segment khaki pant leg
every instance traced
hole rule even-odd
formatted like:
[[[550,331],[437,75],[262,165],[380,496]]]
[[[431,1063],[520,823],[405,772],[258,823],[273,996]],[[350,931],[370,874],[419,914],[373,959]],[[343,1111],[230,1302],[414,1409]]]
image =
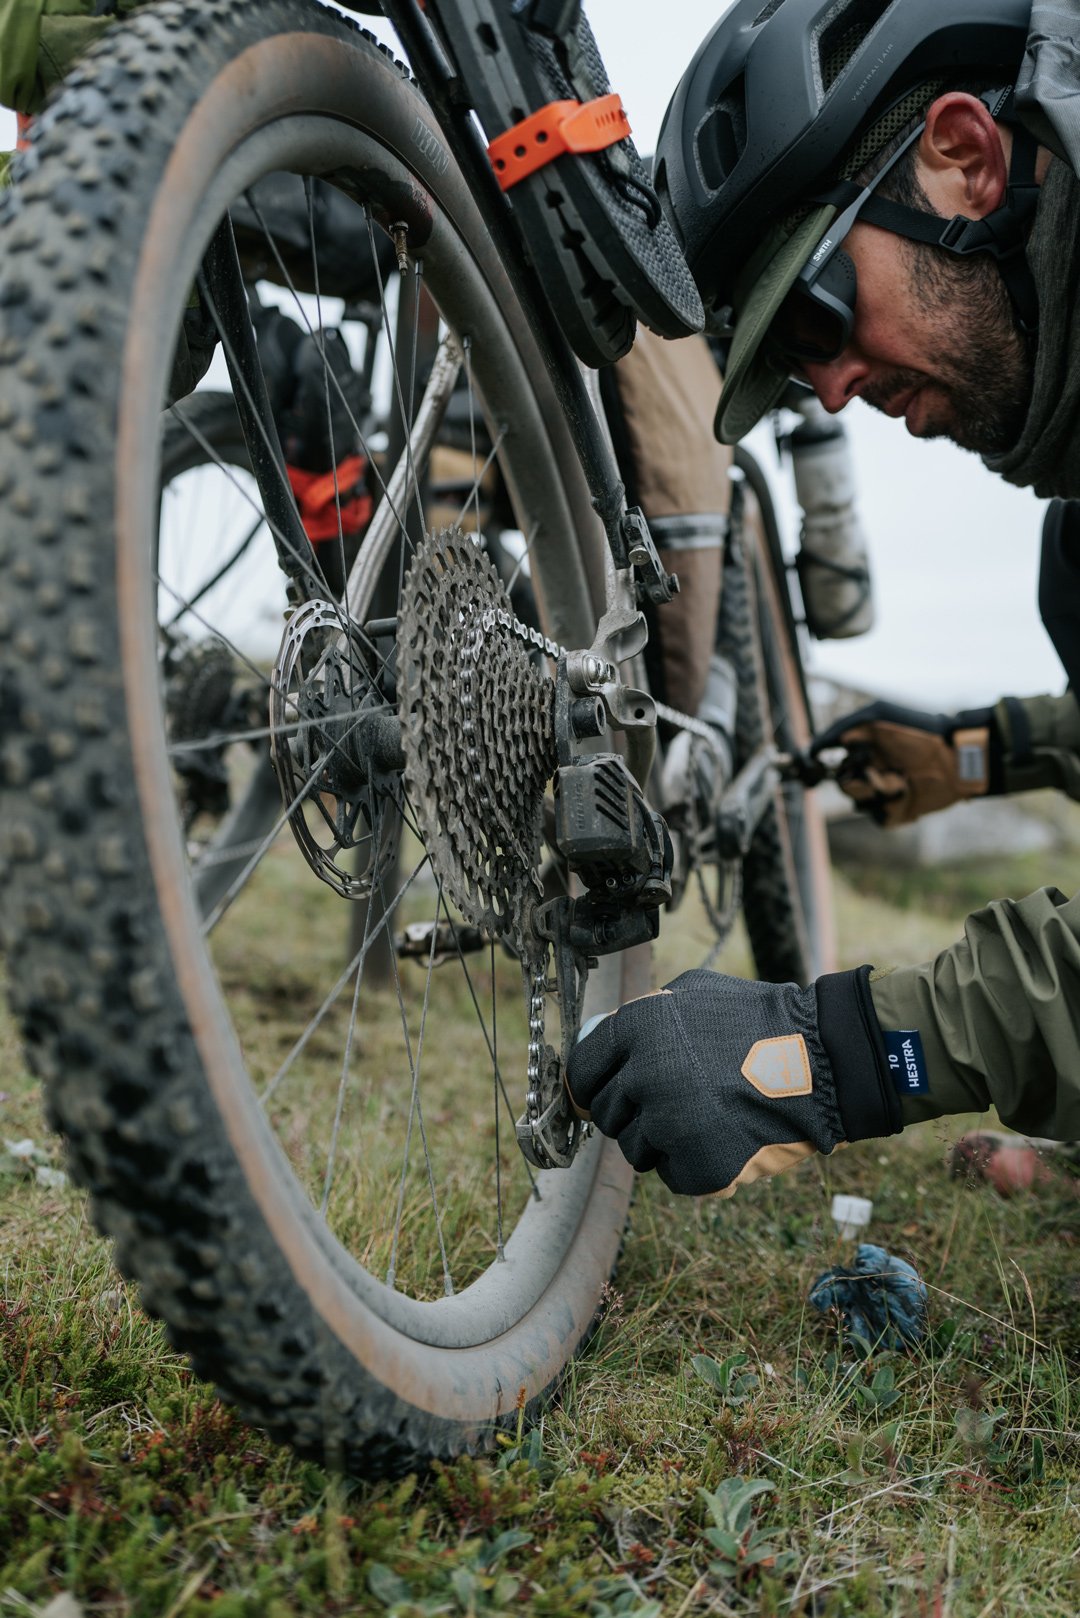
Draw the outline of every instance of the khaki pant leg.
[[[722,379],[704,337],[668,343],[640,327],[633,350],[614,368],[626,443],[632,460],[632,481],[666,569],[679,574],[681,593],[656,612],[667,701],[684,712],[696,713],[703,693],[710,654],[714,648],[730,490],[731,449],[716,442],[711,428]]]

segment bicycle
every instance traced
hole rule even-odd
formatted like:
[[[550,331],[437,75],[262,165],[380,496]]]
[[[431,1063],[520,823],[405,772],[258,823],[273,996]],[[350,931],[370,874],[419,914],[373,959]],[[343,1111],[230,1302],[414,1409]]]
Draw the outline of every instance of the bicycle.
[[[616,1146],[588,1134],[565,1102],[560,1068],[584,1018],[649,988],[649,949],[678,875],[668,828],[655,809],[657,721],[708,746],[704,726],[658,705],[643,687],[641,596],[661,604],[672,588],[640,517],[627,511],[594,395],[566,341],[595,361],[627,344],[640,303],[655,324],[693,324],[687,292],[641,283],[613,237],[605,282],[579,232],[567,225],[542,292],[522,197],[511,215],[462,103],[450,25],[465,7],[386,3],[428,98],[360,27],[305,0],[164,0],[115,31],[41,119],[2,224],[0,466],[6,599],[0,607],[4,918],[14,1008],[75,1170],[146,1305],[246,1417],[325,1462],[372,1477],[479,1446],[548,1396],[589,1333],[619,1250],[633,1179]],[[262,718],[208,739],[254,749],[280,794],[256,852],[209,901],[197,895],[181,814],[155,603],[163,407],[192,384],[191,329],[209,319],[221,350],[289,613],[273,669],[226,636],[223,642],[265,698]],[[327,181],[359,211],[375,269],[398,441],[370,453],[378,504],[352,562],[339,524],[341,590],[322,579],[282,466],[230,212],[264,175],[285,171]],[[737,669],[736,776],[726,789],[709,856],[741,876],[759,972],[810,979],[824,964],[828,903],[820,819],[777,763],[810,735],[794,619],[769,523],[729,545],[720,644]],[[539,626],[518,617],[495,567],[459,524],[427,535],[422,515],[428,458],[460,377],[473,466],[461,507],[477,519],[482,478],[497,462],[539,608]],[[258,998],[297,1004],[302,1025],[287,1049],[263,1040]],[[487,8],[472,39],[494,58],[512,14]],[[291,261],[264,228],[271,275],[305,307]],[[287,937],[268,936],[260,907],[268,893],[288,917]],[[393,243],[401,307],[377,270],[386,237]],[[399,1163],[366,1149],[377,1128],[397,1141]],[[627,158],[625,209],[642,178]],[[354,916],[343,971],[340,916]],[[315,253],[308,296],[323,303]],[[698,855],[683,834],[684,875]]]

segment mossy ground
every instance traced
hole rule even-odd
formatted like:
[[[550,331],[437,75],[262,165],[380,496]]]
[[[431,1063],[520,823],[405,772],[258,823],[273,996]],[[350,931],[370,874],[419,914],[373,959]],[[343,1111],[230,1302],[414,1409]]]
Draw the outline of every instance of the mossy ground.
[[[541,1426],[487,1461],[464,1460],[402,1485],[341,1483],[240,1424],[187,1370],[114,1270],[79,1192],[38,1182],[10,1156],[0,1190],[0,1612],[39,1613],[62,1591],[90,1612],[145,1618],[284,1618],[291,1614],[416,1613],[658,1614],[895,1615],[899,1618],[1071,1618],[1080,1608],[1080,1203],[1064,1183],[1008,1204],[947,1179],[943,1146],[967,1119],[841,1153],[725,1202],[677,1200],[651,1179],[640,1184],[620,1269],[598,1334]],[[829,1219],[830,1195],[841,1188],[874,1198],[873,1238],[916,1263],[930,1290],[932,1333],[923,1351],[863,1359],[805,1301],[813,1278],[843,1255]],[[953,937],[965,909],[1027,876],[982,866],[879,884],[837,882],[843,960],[921,958]],[[0,1137],[35,1139],[59,1166],[59,1150],[44,1137],[39,1096],[6,1023],[0,1025]],[[707,1536],[726,1508],[736,1476],[769,1483],[751,1502],[756,1549],[734,1569]],[[704,933],[692,909],[668,928],[668,972],[700,956]],[[691,1362],[703,1354],[725,1368],[726,1391],[701,1378]],[[281,1040],[261,994],[259,1019],[266,1051]],[[283,959],[276,992],[284,1008],[298,991]],[[295,935],[294,915],[282,928],[265,916],[267,940]]]

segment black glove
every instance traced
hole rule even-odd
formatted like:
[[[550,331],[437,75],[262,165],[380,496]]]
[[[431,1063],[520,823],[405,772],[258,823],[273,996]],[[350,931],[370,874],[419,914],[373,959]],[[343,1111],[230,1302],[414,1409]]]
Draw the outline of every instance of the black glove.
[[[811,753],[843,746],[848,754],[835,779],[859,808],[887,827],[903,825],[960,800],[1001,791],[1001,741],[991,709],[978,709],[954,715],[927,713],[880,700],[840,719],[813,739]]]
[[[684,973],[658,994],[631,1001],[603,1021],[572,1052],[566,1073],[571,1099],[607,1135],[616,1137],[626,1158],[639,1171],[654,1169],[676,1193],[732,1195],[737,1186],[782,1171],[814,1152],[830,1153],[838,1143],[897,1133],[902,1126],[899,1101],[889,1077],[889,1061],[868,988],[869,967],[823,977],[808,989],[739,979],[701,969]]]

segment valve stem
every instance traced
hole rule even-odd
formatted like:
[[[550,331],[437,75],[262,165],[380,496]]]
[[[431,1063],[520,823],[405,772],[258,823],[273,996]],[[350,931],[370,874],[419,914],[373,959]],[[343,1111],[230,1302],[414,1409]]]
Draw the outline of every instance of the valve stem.
[[[407,248],[407,239],[409,227],[406,222],[398,221],[391,225],[391,233],[396,254],[398,271],[404,276],[408,272],[409,262]]]

